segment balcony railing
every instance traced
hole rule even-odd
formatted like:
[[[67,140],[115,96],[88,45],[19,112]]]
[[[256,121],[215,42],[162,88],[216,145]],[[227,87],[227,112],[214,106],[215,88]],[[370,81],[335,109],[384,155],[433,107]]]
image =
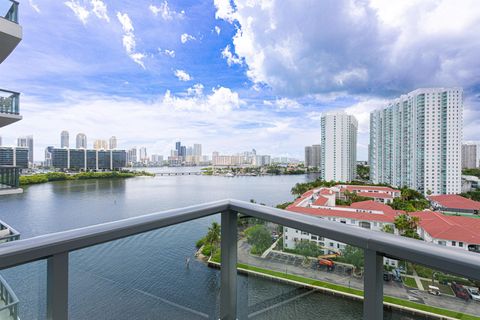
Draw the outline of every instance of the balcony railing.
[[[0,314],[6,312],[11,319],[18,320],[18,308],[19,300],[9,285],[1,275],[0,278],[0,300],[5,304],[2,306],[0,306]]]
[[[359,228],[354,230],[349,226],[300,214],[236,200],[223,200],[215,202],[161,212],[93,226],[11,242],[0,246],[0,270],[47,258],[47,319],[68,319],[69,267],[69,253],[81,249],[161,228],[220,213],[222,230],[221,245],[221,258],[220,319],[232,320],[237,318],[237,225],[238,213],[314,234],[320,234],[325,237],[361,248],[365,251],[363,319],[374,320],[383,319],[383,257],[409,261],[439,270],[447,273],[459,275],[474,280],[480,280],[480,255],[460,250],[451,249],[433,244],[380,232],[374,232]]]
[[[13,241],[21,239],[20,238],[20,234],[19,232],[2,221],[0,221],[0,243]]]
[[[9,0],[11,3],[11,5],[8,11],[4,17],[6,19],[15,23],[18,23],[18,8],[19,4],[18,2],[13,0]]]
[[[0,113],[13,114],[18,115],[19,113],[19,105],[20,93],[16,92],[0,89]]]

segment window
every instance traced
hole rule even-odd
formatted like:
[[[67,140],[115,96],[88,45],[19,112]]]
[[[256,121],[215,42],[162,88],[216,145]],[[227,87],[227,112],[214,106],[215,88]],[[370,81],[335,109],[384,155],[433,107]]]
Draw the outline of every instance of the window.
[[[456,241],[452,241],[452,246],[456,246]]]
[[[463,242],[459,242],[459,247],[463,247]]]

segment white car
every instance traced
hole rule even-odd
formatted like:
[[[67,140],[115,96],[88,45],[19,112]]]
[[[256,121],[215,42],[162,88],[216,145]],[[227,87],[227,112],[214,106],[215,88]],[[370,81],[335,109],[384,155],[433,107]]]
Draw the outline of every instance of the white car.
[[[466,287],[467,290],[469,294],[472,299],[472,300],[476,301],[480,301],[480,293],[478,288],[472,287]]]

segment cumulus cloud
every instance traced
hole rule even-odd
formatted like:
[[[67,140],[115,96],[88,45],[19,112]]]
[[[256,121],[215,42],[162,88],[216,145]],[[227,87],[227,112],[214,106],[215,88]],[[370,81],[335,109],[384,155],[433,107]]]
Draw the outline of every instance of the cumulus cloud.
[[[262,103],[267,106],[276,108],[277,110],[292,109],[299,109],[302,107],[300,103],[295,100],[287,98],[281,98],[273,101],[269,100],[266,100]]]
[[[220,34],[221,30],[222,29],[218,26],[215,26],[214,29],[218,36]]]
[[[174,75],[181,81],[189,81],[193,79],[186,71],[182,70],[175,70]]]
[[[185,33],[183,33],[180,38],[182,43],[185,44],[186,42],[195,40],[197,39],[193,36],[189,34]]]
[[[187,89],[187,94],[191,96],[200,96],[203,94],[204,86],[201,84],[199,83],[192,86],[192,87]]]
[[[232,54],[242,60],[248,68],[247,75],[254,83],[266,84],[279,94],[298,96],[309,94],[335,92],[347,92],[351,94],[368,94],[391,95],[409,91],[421,86],[447,86],[458,85],[474,87],[480,85],[480,60],[476,58],[480,53],[480,7],[475,0],[467,0],[460,5],[454,0],[402,1],[393,5],[391,1],[377,0],[299,1],[295,0],[273,1],[229,0],[215,0],[216,17],[236,25],[237,32],[233,38]]]
[[[69,0],[63,3],[72,10],[75,15],[83,24],[87,23],[88,19],[92,13],[97,17],[104,20],[108,22],[110,21],[106,4],[101,0],[90,0],[90,9],[83,1],[83,5],[77,0]],[[32,7],[39,13],[38,6],[33,4],[32,0],[29,0]]]
[[[105,21],[110,22],[110,19],[108,15],[107,8],[106,4],[103,1],[99,0],[91,0],[92,12],[100,19],[107,20]]]
[[[178,19],[184,18],[185,14],[185,11],[183,10],[179,12],[170,9],[170,8],[167,1],[165,1],[159,6],[151,5],[149,6],[149,10],[156,16],[160,15],[165,21],[171,20],[175,18],[180,18]]]
[[[230,45],[227,45],[222,51],[221,53],[223,58],[227,60],[227,64],[230,66],[234,64],[242,64],[242,60],[231,52],[230,49]]]
[[[160,48],[158,48],[158,52],[161,54],[163,54],[172,58],[176,57],[175,56],[175,52],[174,50],[164,49],[164,50]]]
[[[90,13],[86,7],[81,5],[77,0],[70,0],[63,3],[70,8],[78,19],[84,24],[86,24]]]
[[[143,61],[146,56],[142,53],[136,52],[136,42],[135,38],[133,25],[131,20],[127,13],[123,13],[117,12],[117,18],[121,25],[124,33],[123,35],[122,42],[126,52],[132,60],[138,64],[145,69],[145,66]]]
[[[33,9],[38,13],[42,12],[41,11],[39,7],[33,0],[29,0],[29,3],[32,8]]]

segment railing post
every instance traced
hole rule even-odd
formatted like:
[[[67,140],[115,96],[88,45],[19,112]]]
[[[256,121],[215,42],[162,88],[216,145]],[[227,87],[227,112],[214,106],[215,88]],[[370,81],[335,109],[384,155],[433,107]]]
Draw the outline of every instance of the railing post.
[[[220,320],[234,320],[237,316],[237,235],[237,213],[229,210],[221,213],[221,279],[220,302]]]
[[[47,259],[47,320],[68,320],[68,275],[69,259],[68,252],[57,254]]]
[[[383,320],[383,256],[379,255],[376,251],[365,249],[364,284],[364,293],[363,316],[363,320]]]

